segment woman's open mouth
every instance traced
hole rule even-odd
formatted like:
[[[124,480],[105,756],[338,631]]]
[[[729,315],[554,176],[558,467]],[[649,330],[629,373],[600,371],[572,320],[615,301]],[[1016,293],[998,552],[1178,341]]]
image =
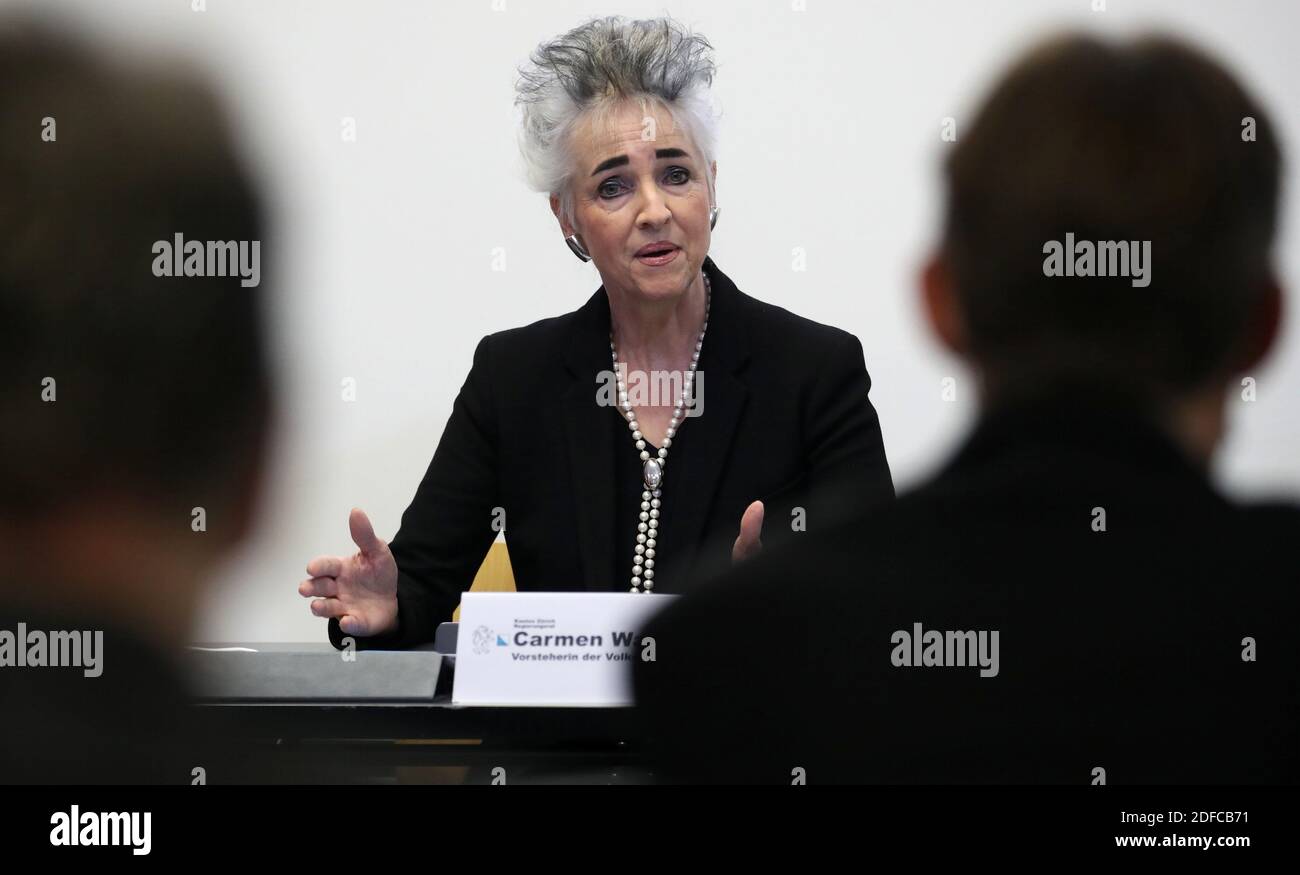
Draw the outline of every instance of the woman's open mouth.
[[[664,265],[674,261],[681,250],[677,247],[666,244],[646,249],[643,253],[638,253],[636,257],[641,263],[652,266]]]

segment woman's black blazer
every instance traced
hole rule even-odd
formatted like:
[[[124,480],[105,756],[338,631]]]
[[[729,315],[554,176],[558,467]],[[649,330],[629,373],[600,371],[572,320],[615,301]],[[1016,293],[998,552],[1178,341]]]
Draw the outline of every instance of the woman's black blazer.
[[[626,423],[615,408],[598,404],[598,374],[610,371],[608,300],[603,286],[578,311],[487,336],[478,345],[441,440],[390,547],[398,566],[399,629],[394,633],[356,640],[359,648],[404,648],[431,641],[438,623],[448,621],[495,538],[503,510],[505,537],[518,591],[626,591],[629,570],[618,566],[619,546],[630,549],[636,529],[618,530],[621,504],[636,503],[637,495],[616,495],[617,462],[639,465]],[[765,547],[827,523],[844,503],[893,499],[894,492],[860,341],[852,335],[747,296],[707,257],[703,268],[712,283],[711,315],[700,360],[702,413],[682,422],[665,471],[663,535],[673,537],[659,552],[656,592],[682,592],[690,583],[727,567],[743,511],[754,499],[766,502],[762,539]],[[329,621],[329,635],[336,648],[343,645],[337,620]]]

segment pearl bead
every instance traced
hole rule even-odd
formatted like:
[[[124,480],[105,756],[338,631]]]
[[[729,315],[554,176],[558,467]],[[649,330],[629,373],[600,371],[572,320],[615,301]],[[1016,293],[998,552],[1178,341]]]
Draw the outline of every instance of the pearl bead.
[[[643,500],[640,506],[642,510],[650,510],[651,506],[650,502],[644,501]]]
[[[649,517],[657,519],[660,514],[659,510],[655,509],[651,509],[649,512]]]
[[[640,585],[641,581],[641,578],[635,576],[631,578],[631,582],[634,587]]]
[[[650,548],[645,551],[646,558],[651,559],[655,556],[655,550],[652,548]]]
[[[666,437],[672,439],[675,435],[675,427],[669,427],[666,431]]]
[[[647,549],[643,543],[638,543],[635,548],[635,553],[639,556],[645,553]]]
[[[633,439],[636,441],[640,441],[643,437],[642,433],[638,430],[633,430]]]
[[[651,498],[651,492],[648,490],[643,490],[642,495],[642,500],[647,500]]]
[[[645,561],[643,556],[639,555],[634,557],[634,571],[636,566],[638,567]],[[650,561],[653,562],[653,560]]]
[[[629,430],[635,432],[639,431],[639,426],[636,420],[632,419],[629,423]]]
[[[663,448],[667,448],[671,447],[672,443],[672,438],[665,437],[663,441]]]
[[[649,569],[653,568],[655,563],[654,559],[647,559],[644,563],[645,567]]]
[[[648,539],[645,545],[647,548],[646,555],[652,557],[653,557],[654,553],[654,548],[656,547],[656,543],[655,539]]]
[[[635,445],[638,450],[646,450],[646,443],[643,439],[638,439]]]
[[[661,496],[662,489],[656,487],[652,492],[653,497],[658,498]]]
[[[646,592],[652,591],[653,587],[653,581],[645,581],[645,588]]]
[[[654,577],[654,571],[648,568],[644,573],[645,579],[649,580]]]
[[[636,586],[632,586],[629,590],[629,593],[638,593],[638,590]]]
[[[660,448],[658,451],[658,455],[660,459],[665,459],[668,454],[668,448]]]
[[[643,521],[649,520],[649,514],[643,511],[639,514],[639,518]]]
[[[649,502],[652,508],[659,508],[661,505],[661,499],[654,499]]]
[[[646,534],[638,534],[637,537],[638,545],[643,545],[646,540]]]
[[[647,531],[647,524],[643,522],[638,524],[638,531],[643,532]]]
[[[646,450],[642,450],[639,454],[639,458],[643,461],[647,461],[650,457],[650,453]]]

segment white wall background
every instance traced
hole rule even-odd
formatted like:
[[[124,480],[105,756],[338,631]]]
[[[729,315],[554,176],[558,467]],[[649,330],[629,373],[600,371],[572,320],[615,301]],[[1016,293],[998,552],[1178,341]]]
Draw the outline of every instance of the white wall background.
[[[670,4],[632,2],[208,0],[202,13],[188,0],[46,1],[85,29],[130,44],[170,47],[198,61],[215,75],[242,119],[242,133],[278,208],[287,282],[274,288],[282,417],[258,534],[216,579],[201,636],[208,640],[321,641],[325,629],[295,590],[314,554],[352,552],[345,521],[352,505],[367,509],[381,537],[391,538],[435,448],[479,337],[574,309],[600,285],[597,273],[568,253],[543,197],[524,187],[515,145],[514,72],[536,45],[595,15],[676,16],[711,39],[720,69],[714,90],[722,111],[718,192],[722,210],[711,255],[745,292],[857,334],[864,346],[895,482],[905,488],[936,466],[968,427],[974,409],[963,370],[928,337],[916,304],[914,276],[937,217],[941,118],[955,117],[959,136],[978,96],[1017,49],[1048,31],[1071,26],[1119,33],[1154,26],[1196,39],[1224,57],[1266,103],[1288,146],[1300,149],[1298,5],[1290,0],[1110,0],[1096,13],[1091,0],[809,0],[801,13],[787,0],[711,0]],[[1300,308],[1293,296],[1282,346],[1257,377],[1258,401],[1238,404],[1217,476],[1236,495],[1300,493]],[[1289,186],[1278,252],[1281,274],[1293,284],[1300,275],[1299,189]],[[958,402],[941,401],[940,380],[958,377]],[[339,385],[346,376],[357,380],[357,401],[343,403]],[[792,248],[807,248],[807,272],[791,271]],[[342,141],[341,118],[356,118],[357,142]],[[493,248],[505,248],[507,270],[492,271]]]

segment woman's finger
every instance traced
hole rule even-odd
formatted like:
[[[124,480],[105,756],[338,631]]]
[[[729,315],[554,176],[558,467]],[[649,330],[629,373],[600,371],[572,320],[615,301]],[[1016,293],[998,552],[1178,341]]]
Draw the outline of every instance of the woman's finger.
[[[333,577],[316,577],[302,581],[299,586],[299,593],[305,597],[317,597],[332,598],[338,596],[338,580]]]
[[[314,615],[327,618],[340,617],[347,612],[341,603],[337,598],[323,598],[314,600],[311,604],[311,610]]]
[[[313,577],[338,577],[342,572],[343,560],[335,556],[318,556],[309,562],[306,568],[306,572]]]

